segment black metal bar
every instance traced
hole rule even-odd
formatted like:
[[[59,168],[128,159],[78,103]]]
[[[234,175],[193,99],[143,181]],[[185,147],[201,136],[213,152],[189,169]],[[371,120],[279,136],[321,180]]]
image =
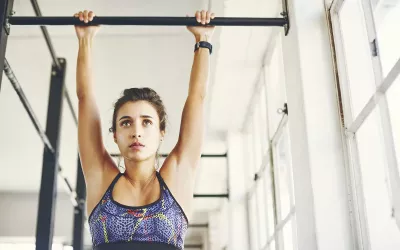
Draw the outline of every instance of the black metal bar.
[[[193,197],[196,198],[229,198],[229,194],[194,194]]]
[[[208,224],[189,224],[188,227],[191,228],[208,228]]]
[[[41,29],[52,58],[53,60],[53,64],[55,64],[58,70],[61,70],[61,67],[57,59],[53,44],[52,45],[51,39],[46,27],[45,26],[41,26]],[[37,17],[41,17],[42,15],[38,4],[36,0],[31,0],[31,3],[33,7],[35,13]]]
[[[86,188],[84,177],[81,166],[81,161],[79,155],[78,155],[77,178],[76,190],[77,198],[79,202],[78,207],[74,207],[74,217],[73,240],[73,250],[84,250],[84,233],[85,211]]]
[[[47,136],[54,149],[54,153],[49,151],[46,146],[44,150],[42,173],[39,198],[38,212],[36,230],[36,250],[48,250],[52,249],[53,233],[54,227],[55,207],[57,192],[56,188],[57,186],[58,161],[59,155],[60,131],[62,118],[63,92],[64,90],[66,63],[65,59],[58,59],[62,70],[57,70],[57,67],[54,63],[52,66],[51,81],[49,98],[47,114],[46,131]]]
[[[202,153],[201,158],[223,158],[227,157],[227,153],[223,154],[203,154]],[[111,157],[121,157],[121,154],[112,153],[111,155],[110,153]],[[160,157],[166,158],[167,156],[168,158],[168,154],[160,154]]]
[[[3,73],[4,64],[6,52],[7,42],[9,33],[9,29],[8,18],[10,15],[10,11],[11,13],[14,1],[15,0],[0,0],[0,91],[1,89],[1,85]]]
[[[90,23],[86,24],[74,17],[67,17],[63,16],[59,17],[54,16],[38,17],[19,16],[9,17],[10,24],[15,25],[146,25],[169,26],[202,26],[197,22],[195,17],[164,17],[148,16],[138,17],[116,16],[97,16]],[[287,22],[287,18],[256,18],[234,17],[216,17],[207,25],[218,26],[284,26]]]

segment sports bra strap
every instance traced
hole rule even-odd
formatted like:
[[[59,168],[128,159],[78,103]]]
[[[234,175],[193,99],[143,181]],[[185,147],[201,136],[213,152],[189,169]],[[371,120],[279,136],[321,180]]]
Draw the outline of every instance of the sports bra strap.
[[[116,183],[123,174],[124,173],[119,172],[118,174],[113,180],[109,186],[106,192],[110,190],[112,190]]]

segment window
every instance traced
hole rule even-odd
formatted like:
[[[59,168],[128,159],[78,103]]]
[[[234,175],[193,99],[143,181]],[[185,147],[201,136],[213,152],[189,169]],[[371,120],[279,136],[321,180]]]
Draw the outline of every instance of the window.
[[[294,196],[292,172],[289,144],[289,133],[287,123],[287,117],[284,115],[272,141],[273,159],[274,172],[275,176],[275,188],[277,207],[277,224],[275,233],[280,245],[279,249],[296,249],[294,242],[295,242],[295,219],[294,221],[295,211]]]
[[[399,1],[381,0],[377,1],[363,0],[349,0],[343,1],[335,0],[330,11],[336,52],[336,59],[339,76],[339,85],[344,115],[345,136],[348,150],[348,170],[350,177],[352,215],[355,222],[354,229],[359,249],[385,249],[389,250],[400,249],[400,177],[398,168],[400,140],[400,113],[394,109],[399,106],[400,86],[399,80],[400,66],[400,36],[394,30],[400,21],[400,12]]]
[[[379,52],[382,64],[383,73],[384,77],[385,77],[395,64],[400,57],[400,36],[394,31],[398,29],[398,25],[400,22],[400,6],[399,1],[380,0],[374,9],[374,18],[376,29],[377,29],[378,45]]]
[[[396,246],[396,249],[400,249],[400,232],[396,226],[395,222],[391,217],[391,202],[387,185],[387,174],[385,170],[387,165],[384,152],[384,146],[380,122],[379,112],[375,109],[371,115],[367,119],[356,134],[360,162],[360,166],[362,177],[361,179],[363,187],[368,227],[371,249],[395,249],[392,247]]]
[[[284,71],[282,57],[281,37],[283,34],[278,32],[274,36],[275,41],[269,49],[267,65],[263,69],[263,76],[255,89],[250,110],[251,117],[249,117],[251,122],[246,124],[246,134],[248,146],[249,160],[252,169],[250,178],[257,174],[256,180],[252,180],[248,194],[248,216],[251,230],[250,235],[251,249],[296,249],[295,220],[292,168],[289,142],[288,123],[287,114],[278,111],[283,109],[286,102],[286,92],[284,82]]]
[[[350,0],[344,2],[340,12],[338,14],[342,37],[344,55],[346,62],[347,79],[351,103],[350,112],[354,114],[358,114],[366,103],[373,93],[375,88],[373,71],[373,67],[371,59],[371,53],[370,46],[368,42],[367,29],[361,4],[361,0]]]

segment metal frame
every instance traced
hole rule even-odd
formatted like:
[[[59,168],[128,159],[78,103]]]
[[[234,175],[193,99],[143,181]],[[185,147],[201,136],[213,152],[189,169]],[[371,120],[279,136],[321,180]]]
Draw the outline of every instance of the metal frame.
[[[330,11],[333,33],[334,46],[337,52],[338,84],[342,101],[346,141],[346,145],[349,167],[347,171],[350,180],[352,200],[350,202],[355,216],[352,218],[354,234],[357,235],[357,248],[366,249],[370,249],[369,229],[367,223],[367,217],[365,209],[365,202],[363,196],[363,189],[359,156],[356,138],[356,133],[368,116],[372,113],[375,108],[379,108],[381,120],[380,120],[383,133],[384,147],[386,156],[388,175],[389,183],[392,207],[394,215],[399,223],[400,211],[400,180],[397,160],[396,158],[392,131],[389,112],[386,97],[386,92],[400,74],[400,58],[392,68],[386,78],[383,78],[380,55],[377,51],[371,54],[371,59],[375,77],[376,91],[361,111],[354,120],[351,113],[351,104],[349,94],[349,85],[345,63],[340,24],[338,14],[343,4],[344,0],[334,1]],[[378,46],[375,24],[371,2],[362,0],[362,5],[369,43]]]
[[[46,132],[43,130],[12,69],[5,57],[5,53],[7,44],[7,38],[10,31],[10,25],[9,20],[13,14],[12,12],[13,0],[1,0],[0,9],[0,20],[2,27],[0,37],[1,41],[0,58],[0,64],[20,99],[44,145],[43,165],[42,177],[39,198],[36,234],[36,249],[51,249],[54,225],[54,217],[55,203],[57,192],[56,188],[57,184],[57,176],[61,177],[62,181],[73,205],[75,210],[79,209],[80,217],[75,216],[75,223],[84,224],[84,207],[81,200],[83,189],[81,189],[83,180],[77,180],[78,195],[73,189],[69,181],[62,172],[62,168],[58,162],[61,116],[64,96],[65,97],[76,125],[77,123],[77,117],[73,109],[72,103],[64,84],[65,80],[66,61],[62,58],[58,58],[56,55],[48,33],[46,27],[41,27],[53,61],[51,73],[51,81],[47,119]],[[41,15],[39,7],[36,1],[32,0],[31,2],[35,11],[36,15]],[[3,70],[0,71],[0,87],[1,83]],[[78,231],[74,230],[74,237],[76,236]],[[75,243],[78,239],[74,238]],[[82,236],[79,240],[83,240]]]
[[[54,64],[52,68],[50,90],[47,115],[46,130],[47,137],[53,147],[54,151],[50,150],[46,145],[44,149],[42,174],[40,187],[38,211],[36,230],[36,249],[51,249],[52,247],[55,213],[55,206],[57,194],[57,179],[59,155],[60,133],[62,114],[63,101],[62,97],[65,81],[66,63],[64,59],[58,59],[62,70],[58,70]]]

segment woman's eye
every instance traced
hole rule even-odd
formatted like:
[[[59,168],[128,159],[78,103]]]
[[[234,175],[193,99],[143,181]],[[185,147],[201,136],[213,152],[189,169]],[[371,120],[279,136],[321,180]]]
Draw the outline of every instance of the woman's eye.
[[[151,125],[153,123],[149,120],[144,120],[144,123],[147,127],[147,125]]]
[[[125,127],[130,125],[130,122],[128,121],[123,121],[121,124],[121,126]]]

